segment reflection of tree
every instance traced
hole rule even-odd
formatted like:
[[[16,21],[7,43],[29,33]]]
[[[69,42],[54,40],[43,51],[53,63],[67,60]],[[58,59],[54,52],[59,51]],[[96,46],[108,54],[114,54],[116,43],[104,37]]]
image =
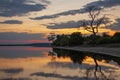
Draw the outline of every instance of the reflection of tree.
[[[93,59],[95,63],[95,67],[89,67],[86,71],[87,80],[89,80],[89,79],[92,75],[93,74],[95,78],[95,80],[116,80],[114,79],[115,77],[114,71],[110,71],[106,72],[102,70],[101,66],[98,64],[97,59],[93,58]],[[108,72],[109,72],[109,73],[108,74]],[[107,73],[107,74],[106,75],[106,73]]]
[[[95,67],[90,67],[86,70],[87,80],[91,75],[91,73],[89,73],[94,71],[94,76],[96,80],[99,80],[99,78],[98,79],[97,73],[99,73],[99,77],[102,78],[102,80],[108,80],[101,68],[101,65],[100,67],[97,61],[97,59],[93,58],[93,59],[95,63]]]
[[[48,57],[49,56],[51,56],[51,60],[50,64],[54,66],[51,66],[55,68],[54,64],[52,63],[56,62],[56,56],[57,54],[53,51],[49,51]],[[54,72],[53,70],[53,73],[56,73],[57,69],[57,67]]]
[[[91,57],[93,60],[95,64],[95,66],[94,67],[90,67],[86,70],[86,74],[87,78],[89,78],[93,76],[94,78],[95,76],[95,80],[109,80],[113,79],[114,80],[114,74],[111,73],[113,72],[108,72],[110,73],[106,75],[106,73],[103,69],[102,71],[102,67],[98,64],[98,61],[103,61],[103,60],[107,63],[109,63],[111,61],[118,62],[116,63],[120,64],[120,58],[119,57],[115,57],[107,55],[100,54],[102,55],[95,53],[97,54],[93,53],[89,53],[89,54],[84,52],[74,51],[68,50],[56,49],[54,48],[53,50],[57,55],[58,58],[64,57],[63,58],[69,57],[73,62],[74,63],[82,64],[84,60],[86,60],[87,57]]]
[[[106,75],[105,71],[102,70],[102,68],[98,63],[98,61],[102,61],[103,60],[107,63],[109,63],[111,61],[117,62],[119,65],[120,61],[120,58],[119,57],[115,57],[107,55],[91,54],[92,55],[89,54],[90,57],[93,58],[94,64],[95,62],[95,67],[91,67],[86,70],[87,76],[87,77],[92,76],[88,74],[91,72],[93,73],[94,71],[94,76],[96,80],[114,80],[114,74],[111,74],[113,73],[109,71],[109,73],[110,74]]]
[[[56,60],[56,53],[52,51],[49,51],[48,57],[49,56],[51,56],[51,62],[57,61]]]
[[[57,49],[53,49],[57,54],[58,59],[59,58],[64,57],[62,58],[70,57],[70,59],[74,62],[72,63],[77,63],[81,64],[86,57],[85,55],[80,53],[80,52],[75,51],[73,52],[72,50],[72,52],[68,50]],[[73,54],[74,54],[74,55],[73,56]]]
[[[77,51],[67,50],[53,48],[53,50],[56,54],[58,58],[64,57],[62,58],[70,57],[71,60],[75,63],[81,63],[87,58],[85,57],[90,57],[99,61],[103,61],[103,60],[107,63],[111,62],[109,61],[113,61],[116,62],[119,66],[120,64],[120,57],[117,57],[108,55],[95,53],[92,53],[88,52],[90,53],[86,52]]]

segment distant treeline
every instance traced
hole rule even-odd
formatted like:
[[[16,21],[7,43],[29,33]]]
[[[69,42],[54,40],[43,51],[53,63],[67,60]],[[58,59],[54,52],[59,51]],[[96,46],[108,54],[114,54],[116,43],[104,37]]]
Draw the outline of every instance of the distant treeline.
[[[97,35],[95,39],[95,40],[94,42],[92,38],[95,36],[91,35],[87,36],[83,36],[80,32],[73,32],[72,34],[68,35],[63,34],[61,35],[56,35],[55,41],[54,39],[52,45],[55,46],[77,46],[78,45],[89,44],[87,45],[92,44],[97,44],[95,45],[101,44],[105,44],[116,43],[120,43],[120,32],[116,32],[113,36],[107,35],[109,34],[104,33],[101,35]]]
[[[0,46],[27,46],[40,47],[50,47],[51,45],[51,43],[33,43],[29,44],[0,44]]]

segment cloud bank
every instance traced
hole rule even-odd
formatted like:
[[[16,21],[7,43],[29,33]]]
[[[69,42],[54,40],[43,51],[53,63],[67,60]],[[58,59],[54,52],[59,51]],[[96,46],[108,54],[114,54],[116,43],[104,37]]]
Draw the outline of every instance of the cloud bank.
[[[41,33],[35,34],[22,33],[8,32],[2,32],[4,33],[0,33],[0,40],[34,40],[32,39],[37,40],[44,39],[44,34],[39,34]]]
[[[37,43],[44,42],[42,43],[47,42],[48,42],[47,38],[45,38],[45,34],[43,33],[36,33],[34,34],[30,33],[32,34],[28,33],[23,33],[9,32],[1,32],[0,35],[0,44],[16,44],[21,43],[19,44],[23,43],[21,44],[26,43],[24,44],[29,43]]]
[[[0,16],[9,17],[23,15],[29,12],[36,11],[40,11],[46,8],[46,5],[40,4],[41,3],[38,4],[33,1],[34,0],[28,0],[30,1],[26,0],[0,0]]]
[[[98,6],[106,8],[108,8],[116,6],[120,6],[120,0],[100,0],[98,1],[92,2],[85,5],[84,7],[93,6]]]

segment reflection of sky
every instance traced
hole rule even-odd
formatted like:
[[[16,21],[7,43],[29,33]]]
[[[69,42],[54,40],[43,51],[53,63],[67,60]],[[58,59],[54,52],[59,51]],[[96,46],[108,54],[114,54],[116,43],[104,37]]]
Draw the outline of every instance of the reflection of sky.
[[[43,57],[44,55],[44,51],[49,51],[49,48],[41,48],[37,47],[39,48],[29,47],[0,47],[0,58],[21,58],[34,57]]]
[[[75,64],[73,64],[73,63],[69,57],[63,58],[58,58],[54,56],[54,60],[52,56],[46,56],[48,55],[48,51],[52,49],[48,48],[44,48],[30,47],[10,47],[12,48],[5,47],[7,48],[4,47],[0,48],[0,50],[0,79],[6,78],[5,79],[11,78],[10,77],[14,79],[18,79],[19,78],[25,80],[23,79],[28,79],[36,80],[34,79],[43,80],[49,80],[47,79],[54,80],[64,80],[69,79],[67,80],[75,79],[73,80],[85,79],[86,75],[86,71],[89,67],[94,68],[95,66],[95,64],[92,58],[88,57],[85,59],[81,65],[77,63]],[[99,62],[98,60],[98,62],[102,69],[106,74],[110,72],[107,71],[110,71],[115,75],[120,75],[120,69],[118,65],[115,62],[111,61],[110,63],[106,63],[103,61]],[[90,80],[94,80],[94,78],[92,77],[88,79]],[[3,56],[3,51],[4,53],[4,55]],[[118,78],[120,76],[116,77]],[[18,56],[15,55],[17,54]],[[9,57],[8,55],[9,53]],[[93,70],[92,71],[93,73]]]
[[[0,3],[0,33],[7,32],[15,32],[17,37],[18,34],[19,36],[19,33],[37,33],[40,35],[44,34],[47,35],[51,32],[59,33],[70,33],[76,31],[78,31],[75,27],[77,21],[80,20],[88,18],[86,14],[78,14],[79,10],[83,9],[86,6],[96,4],[94,5],[104,6],[106,11],[104,11],[101,13],[110,14],[109,16],[115,23],[115,19],[119,19],[120,17],[119,13],[120,9],[119,7],[120,3],[119,0],[102,0],[102,2],[100,2],[97,0],[83,0],[85,1],[77,0],[29,0],[23,0],[19,1],[13,0],[1,0]],[[116,20],[116,23],[111,26],[107,29],[100,30],[100,32],[115,32],[112,30],[118,30],[119,32],[119,22],[120,21]],[[15,37],[14,37],[9,34],[7,35],[12,37],[9,38],[14,40],[7,41],[8,39],[4,39],[5,41],[6,42],[2,41],[3,39],[0,38],[0,41],[0,43],[5,43],[7,42],[12,43],[22,43],[27,42],[26,38],[25,41],[22,41],[21,38],[17,38],[20,39],[13,42],[11,41],[15,40]],[[39,37],[41,40],[41,42],[47,42],[45,38],[44,37],[46,36]],[[31,43],[37,41],[35,41],[38,37],[36,36],[35,40],[28,38],[28,41],[29,39]],[[82,29],[78,30],[84,33],[89,33]],[[35,18],[38,18],[41,17],[45,19],[35,20]],[[28,35],[23,34],[26,36],[21,37],[24,39]],[[74,22],[72,24],[74,25],[69,24],[70,21]],[[51,26],[52,26],[52,28],[48,27]],[[74,28],[71,29],[71,26],[72,27]],[[116,25],[115,27],[112,26]],[[52,29],[55,28],[57,29]],[[16,7],[17,5],[17,9]],[[59,24],[59,28],[58,26]],[[69,28],[70,25],[70,29]],[[36,35],[38,34],[34,34]],[[0,36],[1,38],[1,34]],[[32,34],[31,36],[33,36]],[[56,18],[53,18],[54,17]],[[117,22],[117,25],[116,24]],[[61,29],[62,28],[64,29]]]

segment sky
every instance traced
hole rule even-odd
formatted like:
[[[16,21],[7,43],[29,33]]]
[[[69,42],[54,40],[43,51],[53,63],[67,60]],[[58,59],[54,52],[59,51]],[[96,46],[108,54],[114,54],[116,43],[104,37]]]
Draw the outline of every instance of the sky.
[[[120,10],[120,0],[0,0],[0,44],[4,44],[23,43],[33,43],[44,42],[48,42],[47,37],[51,32],[53,32],[57,34],[69,34],[73,32],[79,31],[83,33],[81,34],[90,34],[81,27],[79,25],[82,20],[86,20],[89,19],[88,14],[85,9],[89,6],[98,6],[103,7],[104,10],[102,10],[101,15],[107,15],[107,16],[112,22],[106,28],[102,28],[98,31],[101,33],[102,32],[106,32],[110,34],[112,34],[117,31],[120,31],[120,14],[119,16]]]

